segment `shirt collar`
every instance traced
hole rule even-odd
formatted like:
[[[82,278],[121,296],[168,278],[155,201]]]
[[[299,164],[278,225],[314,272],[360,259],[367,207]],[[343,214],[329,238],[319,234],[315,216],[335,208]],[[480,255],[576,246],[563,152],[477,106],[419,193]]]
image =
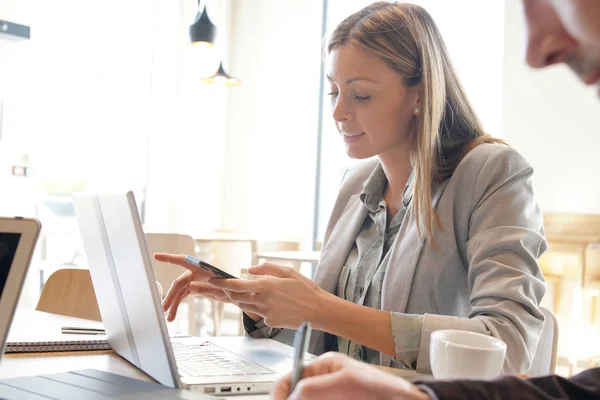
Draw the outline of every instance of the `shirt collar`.
[[[383,169],[382,164],[378,162],[372,173],[363,184],[363,189],[359,196],[361,201],[370,212],[375,213],[383,208],[384,191],[388,181]],[[408,189],[413,179],[413,173],[411,173],[403,192],[403,206],[406,207],[410,204],[411,197]]]

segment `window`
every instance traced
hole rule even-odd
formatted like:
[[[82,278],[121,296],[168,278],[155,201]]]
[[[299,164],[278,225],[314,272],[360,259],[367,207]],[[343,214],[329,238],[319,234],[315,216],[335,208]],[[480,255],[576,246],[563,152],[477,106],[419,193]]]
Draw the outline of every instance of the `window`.
[[[83,190],[96,192],[135,190],[138,202],[143,202],[146,182],[147,156],[151,93],[153,24],[154,7],[141,0],[127,1],[109,0],[101,3],[78,0],[60,0],[49,2],[30,0],[10,0],[0,5],[2,16],[32,26],[32,39],[27,41],[11,41],[0,38],[0,51],[3,61],[0,66],[0,91],[3,103],[2,136],[0,143],[0,214],[38,217],[43,225],[38,254],[29,273],[34,275],[44,268],[50,271],[63,266],[86,265],[71,202],[71,192]],[[30,176],[19,176],[26,166]]]

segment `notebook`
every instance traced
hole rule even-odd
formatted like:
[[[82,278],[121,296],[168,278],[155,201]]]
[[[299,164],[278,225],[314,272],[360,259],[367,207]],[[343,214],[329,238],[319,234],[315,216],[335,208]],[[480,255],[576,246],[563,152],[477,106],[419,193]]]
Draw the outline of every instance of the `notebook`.
[[[59,334],[54,337],[50,338],[45,334],[43,338],[25,339],[17,339],[12,341],[10,335],[6,348],[6,353],[20,353],[43,352],[87,351],[100,350],[111,350],[105,335],[93,335],[93,338],[88,335]]]
[[[61,334],[61,324],[77,327],[102,328],[102,324],[82,319],[67,317],[60,317],[60,322],[50,314],[32,310],[18,310],[9,332],[6,348],[6,353],[45,352],[111,350],[105,335],[73,334]]]

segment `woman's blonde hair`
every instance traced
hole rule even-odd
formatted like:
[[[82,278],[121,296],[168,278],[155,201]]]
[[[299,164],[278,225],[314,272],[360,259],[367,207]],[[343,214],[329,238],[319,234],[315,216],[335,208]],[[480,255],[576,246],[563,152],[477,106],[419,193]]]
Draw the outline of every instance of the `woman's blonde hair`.
[[[445,44],[430,14],[421,7],[413,4],[393,2],[376,2],[351,15],[338,25],[330,37],[327,52],[349,43],[356,45],[380,57],[402,76],[405,86],[410,88],[420,83],[420,114],[415,117],[415,143],[411,156],[413,168],[413,178],[409,188],[412,197],[411,204],[420,235],[424,226],[427,238],[432,236],[434,227],[441,228],[432,201],[432,190],[435,184],[448,179],[464,156],[477,145],[486,142],[504,143],[485,134],[482,125],[469,102],[448,54]]]

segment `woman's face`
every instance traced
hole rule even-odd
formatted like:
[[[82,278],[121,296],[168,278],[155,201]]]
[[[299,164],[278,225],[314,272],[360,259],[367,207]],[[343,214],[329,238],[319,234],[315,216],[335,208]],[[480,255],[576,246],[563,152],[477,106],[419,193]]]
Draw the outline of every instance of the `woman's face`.
[[[362,159],[403,148],[410,148],[414,135],[414,109],[419,106],[419,84],[409,89],[405,88],[401,76],[382,59],[353,44],[346,44],[331,51],[328,61],[327,79],[329,79],[332,114],[338,129],[346,145],[347,153],[351,158]]]

